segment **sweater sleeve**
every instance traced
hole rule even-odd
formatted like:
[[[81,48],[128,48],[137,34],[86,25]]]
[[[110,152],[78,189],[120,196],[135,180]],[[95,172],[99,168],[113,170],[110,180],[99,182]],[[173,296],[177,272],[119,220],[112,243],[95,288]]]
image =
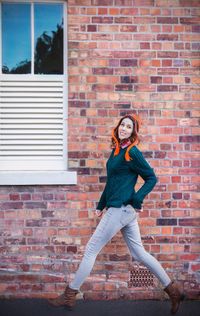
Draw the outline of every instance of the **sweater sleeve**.
[[[153,169],[148,163],[143,156],[143,155],[139,149],[135,146],[130,151],[130,155],[132,159],[130,163],[131,169],[137,174],[141,176],[144,181],[144,183],[140,189],[134,194],[133,201],[133,206],[138,209],[142,208],[142,204],[144,199],[149,192],[151,192],[155,185],[156,185],[157,179]]]
[[[105,207],[106,205],[106,185],[104,189],[104,190],[101,195],[100,199],[97,206],[97,209],[102,211]]]

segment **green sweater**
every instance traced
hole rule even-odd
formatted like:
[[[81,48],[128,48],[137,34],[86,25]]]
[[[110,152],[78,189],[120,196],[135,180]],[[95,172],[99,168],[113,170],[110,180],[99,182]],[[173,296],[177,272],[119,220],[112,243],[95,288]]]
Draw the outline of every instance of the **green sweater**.
[[[106,169],[107,167],[107,180],[105,188],[101,196],[100,200],[98,204],[97,209],[102,210],[106,207],[106,208],[113,207],[120,207],[123,205],[131,204],[134,208],[141,209],[142,207],[143,200],[148,193],[152,190],[156,183],[157,179],[153,170],[147,162],[138,148],[135,146],[131,148],[129,153],[132,160],[130,161],[125,161],[125,153],[127,148],[121,149],[118,155],[114,157],[114,149],[112,152],[107,162]],[[139,174],[144,180],[144,183],[140,189],[136,192],[134,188]]]

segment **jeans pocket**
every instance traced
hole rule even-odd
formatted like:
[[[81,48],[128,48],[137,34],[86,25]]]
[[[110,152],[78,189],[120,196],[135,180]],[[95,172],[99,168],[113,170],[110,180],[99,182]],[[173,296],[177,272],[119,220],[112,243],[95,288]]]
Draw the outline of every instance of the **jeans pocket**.
[[[133,209],[122,208],[120,220],[121,224],[124,226],[126,225],[136,218],[137,215],[136,214],[135,210]]]

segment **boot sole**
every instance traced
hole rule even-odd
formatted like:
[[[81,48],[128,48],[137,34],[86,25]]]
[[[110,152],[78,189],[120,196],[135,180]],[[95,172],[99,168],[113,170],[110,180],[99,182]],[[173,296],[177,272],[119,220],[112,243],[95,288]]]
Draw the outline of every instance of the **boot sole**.
[[[186,300],[186,295],[185,294],[181,294],[179,303],[177,308],[176,311],[172,312],[171,310],[171,315],[175,315],[178,311],[180,306],[180,304],[185,298]]]
[[[186,294],[181,294],[181,296],[180,300],[182,301],[186,299]]]
[[[61,305],[55,305],[50,302],[48,302],[51,307],[56,308],[63,308],[70,311],[73,310],[73,307],[68,306],[63,304]]]
[[[67,306],[69,305],[65,305],[63,306],[66,310],[71,311],[73,310],[73,307]]]

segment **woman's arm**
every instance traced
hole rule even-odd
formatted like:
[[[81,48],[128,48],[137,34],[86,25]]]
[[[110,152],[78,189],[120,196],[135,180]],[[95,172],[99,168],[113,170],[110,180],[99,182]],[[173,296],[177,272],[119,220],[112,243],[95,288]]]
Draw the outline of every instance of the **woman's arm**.
[[[102,193],[99,201],[97,206],[97,210],[103,211],[104,207],[105,209],[106,203],[106,185]]]
[[[134,194],[133,199],[133,203],[135,208],[141,209],[143,201],[147,194],[152,191],[152,190],[156,184],[157,180],[156,176],[153,169],[148,163],[143,156],[140,150],[135,146],[130,151],[131,160],[130,163],[131,168],[134,172],[142,177],[144,181],[144,183],[140,189]]]

